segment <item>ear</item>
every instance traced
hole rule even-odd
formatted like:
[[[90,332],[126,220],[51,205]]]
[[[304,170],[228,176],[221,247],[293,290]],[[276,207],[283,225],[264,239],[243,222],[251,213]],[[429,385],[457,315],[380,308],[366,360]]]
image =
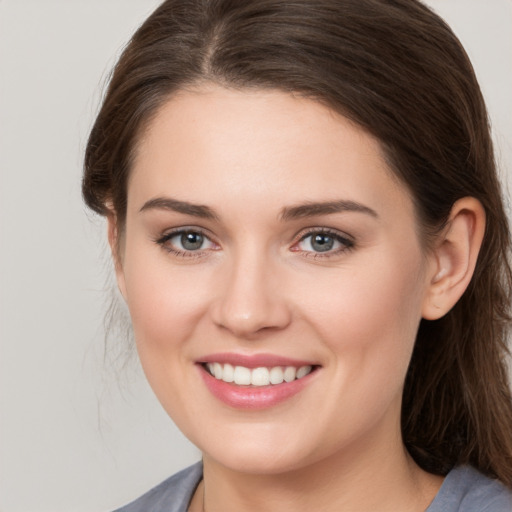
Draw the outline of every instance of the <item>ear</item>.
[[[114,265],[117,283],[119,289],[124,299],[126,300],[126,295],[124,273],[121,254],[121,244],[120,235],[118,227],[117,216],[112,208],[107,215],[107,220],[108,240]]]
[[[485,212],[481,204],[476,198],[466,197],[459,200],[453,205],[447,225],[439,237],[432,256],[432,262],[427,292],[423,301],[422,316],[428,320],[436,320],[447,314],[460,298],[466,289],[473,275],[485,231]]]

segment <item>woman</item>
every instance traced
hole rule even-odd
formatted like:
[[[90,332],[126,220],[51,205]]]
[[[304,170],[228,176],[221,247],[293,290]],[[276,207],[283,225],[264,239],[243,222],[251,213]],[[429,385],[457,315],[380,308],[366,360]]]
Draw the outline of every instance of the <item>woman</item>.
[[[118,62],[87,147],[83,191],[87,205],[107,218],[118,284],[130,310],[138,352],[147,378],[166,411],[203,454],[202,462],[168,480],[121,511],[331,511],[508,511],[512,509],[512,412],[505,361],[512,277],[509,261],[510,236],[497,181],[485,106],[468,57],[447,25],[421,3],[410,0],[251,0],[170,0],[163,3],[137,31]]]

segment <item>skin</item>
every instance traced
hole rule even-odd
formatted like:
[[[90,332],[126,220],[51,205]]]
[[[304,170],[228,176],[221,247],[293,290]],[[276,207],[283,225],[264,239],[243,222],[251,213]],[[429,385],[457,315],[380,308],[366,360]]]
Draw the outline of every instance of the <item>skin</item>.
[[[420,318],[439,318],[454,304],[469,282],[483,232],[484,214],[477,201],[467,198],[455,206],[449,223],[434,251],[424,251],[412,198],[387,167],[377,141],[355,125],[316,102],[275,91],[237,91],[207,86],[178,93],[163,106],[141,138],[129,183],[126,227],[119,235],[114,214],[109,219],[110,239],[115,255],[119,287],[129,306],[142,366],[153,389],[166,411],[204,455],[204,478],[189,508],[202,511],[203,492],[207,511],[291,510],[422,511],[430,504],[442,480],[421,470],[409,457],[400,438],[400,413],[403,385]],[[224,352],[243,354],[274,354],[310,361],[318,367],[301,393],[273,407],[250,411],[232,408],[216,399],[205,386],[196,361],[209,354]],[[298,205],[341,201],[357,204],[359,208],[301,216],[283,215]],[[179,228],[205,233],[205,241],[199,250],[184,250],[177,235],[162,242],[162,237]],[[212,218],[158,206],[154,199],[165,198],[208,207]],[[316,252],[307,234],[327,231],[338,240],[331,251]]]

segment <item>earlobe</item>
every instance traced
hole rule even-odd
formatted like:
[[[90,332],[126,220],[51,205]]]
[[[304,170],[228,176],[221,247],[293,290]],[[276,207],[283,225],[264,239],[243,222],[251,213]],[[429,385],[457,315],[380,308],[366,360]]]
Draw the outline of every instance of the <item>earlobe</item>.
[[[459,200],[453,205],[447,225],[441,234],[432,255],[433,263],[429,279],[427,292],[423,302],[422,317],[428,320],[436,320],[448,313],[461,297],[469,284],[473,275],[485,231],[485,212],[481,204],[476,198],[467,197]]]
[[[109,245],[111,250],[112,260],[113,260],[118,287],[123,297],[126,301],[124,273],[120,251],[120,245],[119,232],[116,214],[112,210],[107,216],[107,232]]]

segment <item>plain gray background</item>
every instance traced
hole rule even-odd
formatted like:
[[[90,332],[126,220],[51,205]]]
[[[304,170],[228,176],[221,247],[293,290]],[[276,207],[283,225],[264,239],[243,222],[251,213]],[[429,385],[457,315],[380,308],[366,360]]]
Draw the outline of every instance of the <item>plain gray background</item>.
[[[200,458],[197,450],[186,441],[163,412],[147,386],[136,361],[122,368],[124,346],[122,339],[105,363],[102,317],[109,294],[109,269],[103,221],[87,213],[80,199],[81,162],[90,124],[97,110],[109,69],[132,32],[159,2],[155,0],[0,0],[0,485],[0,512],[103,512],[127,502],[172,473]],[[512,6],[511,0],[428,0],[452,26],[470,53],[488,103],[504,180],[512,182]]]

